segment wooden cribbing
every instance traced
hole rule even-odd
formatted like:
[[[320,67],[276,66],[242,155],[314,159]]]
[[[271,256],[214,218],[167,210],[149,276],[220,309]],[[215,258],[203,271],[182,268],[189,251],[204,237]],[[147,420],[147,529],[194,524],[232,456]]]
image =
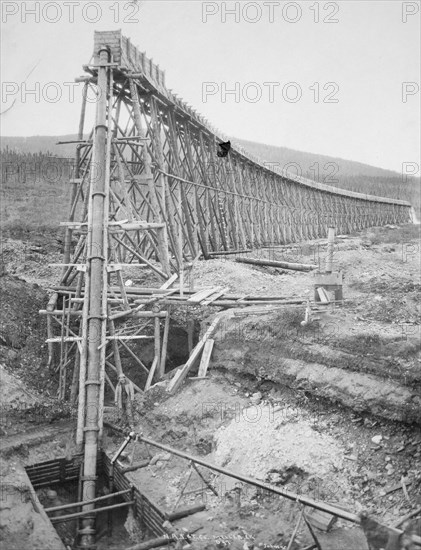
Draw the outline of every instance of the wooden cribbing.
[[[199,358],[202,352],[206,342],[209,340],[215,331],[220,321],[221,317],[217,316],[214,320],[209,328],[193,350],[188,360],[182,369],[176,372],[174,378],[170,382],[167,388],[167,392],[173,394],[180,386],[184,380],[188,373],[195,364]]]
[[[263,259],[259,259],[240,257],[241,258],[236,258],[235,262],[250,264],[260,266],[275,267],[292,270],[299,271],[303,271],[307,272],[318,268],[318,265],[308,264],[302,264],[286,262],[279,261],[275,261]]]

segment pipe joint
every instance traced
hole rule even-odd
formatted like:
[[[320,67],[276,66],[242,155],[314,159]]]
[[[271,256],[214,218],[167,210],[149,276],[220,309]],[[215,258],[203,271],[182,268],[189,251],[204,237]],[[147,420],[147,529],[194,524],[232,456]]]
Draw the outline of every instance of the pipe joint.
[[[100,57],[103,52],[107,53],[108,57],[109,58],[110,54],[111,54],[111,50],[109,46],[107,45],[103,45],[99,47],[98,54]],[[109,60],[109,59],[108,60],[107,58],[107,63]]]

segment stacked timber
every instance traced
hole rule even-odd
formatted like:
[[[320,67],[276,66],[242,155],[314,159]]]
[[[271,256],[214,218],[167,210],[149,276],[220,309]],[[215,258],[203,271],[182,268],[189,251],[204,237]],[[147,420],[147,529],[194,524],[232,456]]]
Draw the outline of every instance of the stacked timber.
[[[193,290],[179,288],[167,289],[148,287],[129,287],[124,291],[129,304],[136,306],[157,303],[163,305],[212,306],[224,308],[238,308],[255,305],[297,305],[306,303],[307,298],[281,295],[270,295],[266,296],[246,294],[231,294],[228,287],[209,287]],[[84,289],[82,289],[78,298],[72,298],[76,293],[76,287],[65,287],[57,286],[52,289],[59,293],[63,292],[69,295],[72,301],[79,301],[83,303]],[[110,304],[119,305],[122,301],[121,289],[117,286],[111,286],[108,290]],[[137,311],[134,316],[138,317],[157,316],[164,314],[142,311]],[[51,312],[41,309],[40,314],[58,313],[57,311]]]

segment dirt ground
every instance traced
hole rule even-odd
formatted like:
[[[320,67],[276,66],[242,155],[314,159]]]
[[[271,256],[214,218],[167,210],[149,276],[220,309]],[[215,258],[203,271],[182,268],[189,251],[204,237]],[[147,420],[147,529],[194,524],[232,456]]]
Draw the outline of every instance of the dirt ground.
[[[344,271],[344,305],[312,313],[312,321],[303,328],[304,306],[290,307],[268,314],[244,314],[244,309],[228,313],[217,335],[207,380],[188,380],[172,398],[159,386],[136,402],[136,431],[227,468],[356,512],[368,508],[388,526],[421,503],[421,459],[420,278],[419,226],[373,229],[362,234],[336,239],[335,268]],[[70,410],[56,401],[57,376],[47,368],[44,324],[37,311],[45,306],[48,288],[59,278],[60,268],[47,266],[61,261],[60,238],[54,235],[31,235],[25,240],[8,238],[3,245],[3,275],[0,279],[2,302],[0,336],[0,358],[2,386],[3,483],[11,469],[72,453],[68,435],[40,443],[37,433],[70,419]],[[242,548],[286,548],[300,510],[295,502],[265,494],[200,468],[219,495],[205,489],[197,474],[191,476],[187,491],[199,487],[200,493],[179,498],[189,472],[187,461],[149,448],[157,456],[155,464],[126,475],[166,511],[205,501],[207,510],[176,522],[177,528],[199,529],[191,548],[201,549],[218,547]],[[237,295],[278,295],[296,297],[313,296],[313,275],[235,263],[235,258],[197,262],[194,271],[194,287],[222,285]],[[329,534],[317,532],[325,550],[366,550],[365,540],[359,528],[339,520]],[[259,251],[260,257],[324,265],[325,246],[323,242]],[[210,323],[216,308],[196,308],[195,313],[203,328]],[[8,513],[0,533],[13,540],[14,518]],[[105,446],[110,454],[121,442],[121,438],[110,432]],[[134,460],[148,456],[145,446],[134,445]],[[310,543],[308,532],[302,526],[299,531],[300,546]],[[407,493],[401,490],[401,478],[406,479]],[[31,537],[35,531],[25,527]]]

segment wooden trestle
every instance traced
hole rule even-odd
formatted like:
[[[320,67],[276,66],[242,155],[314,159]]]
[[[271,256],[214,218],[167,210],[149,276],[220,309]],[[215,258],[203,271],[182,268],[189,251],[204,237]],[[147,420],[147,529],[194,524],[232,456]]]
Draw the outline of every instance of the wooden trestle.
[[[202,255],[206,260],[215,253],[248,250],[266,246],[324,237],[331,225],[341,234],[378,225],[406,223],[411,220],[411,205],[403,201],[365,195],[334,188],[272,169],[234,143],[226,158],[216,156],[218,143],[227,139],[166,87],[164,72],[117,31],[95,33],[93,63],[84,67],[86,72],[76,157],[76,172],[72,184],[69,219],[66,223],[62,282],[55,290],[44,312],[48,317],[49,364],[60,372],[60,398],[70,397],[78,409],[77,442],[85,449],[84,498],[91,501],[95,496],[96,449],[102,437],[104,387],[106,383],[124,403],[134,390],[141,392],[164,374],[169,322],[169,303],[159,299],[171,293],[171,286],[178,274],[183,299],[183,275],[186,267]],[[139,269],[139,276],[147,269],[160,280],[147,298],[136,302],[125,283],[124,271],[127,267]],[[122,354],[130,357],[145,374],[144,388],[134,385],[124,376]],[[88,138],[84,138],[88,91],[91,87],[96,95],[96,123]],[[148,338],[154,340],[154,358],[152,363],[142,360],[132,346]],[[94,518],[84,517],[81,527],[82,547],[89,547],[94,541]]]

